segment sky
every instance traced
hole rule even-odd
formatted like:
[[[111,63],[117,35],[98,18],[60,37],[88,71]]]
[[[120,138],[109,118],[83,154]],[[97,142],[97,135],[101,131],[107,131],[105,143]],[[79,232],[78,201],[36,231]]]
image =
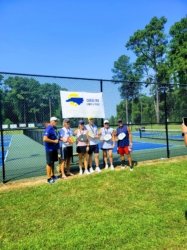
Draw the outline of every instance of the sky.
[[[125,49],[125,45],[131,35],[139,29],[143,29],[149,22],[154,15],[158,17],[165,16],[168,20],[166,27],[167,33],[170,26],[187,14],[187,0],[89,0],[0,0],[0,32],[1,36],[0,43],[0,71],[54,75],[108,79],[112,79],[112,69],[115,61],[123,54],[128,54],[134,58],[132,54]]]
[[[129,55],[132,61],[136,59],[132,53],[126,50],[125,46],[130,36],[139,29],[143,29],[150,21],[153,16],[159,17],[164,16],[168,19],[166,26],[166,33],[168,33],[170,27],[186,15],[187,11],[187,0],[89,0],[0,0],[0,72],[12,72],[51,75],[105,79],[112,79],[112,69],[115,61],[123,54]]]

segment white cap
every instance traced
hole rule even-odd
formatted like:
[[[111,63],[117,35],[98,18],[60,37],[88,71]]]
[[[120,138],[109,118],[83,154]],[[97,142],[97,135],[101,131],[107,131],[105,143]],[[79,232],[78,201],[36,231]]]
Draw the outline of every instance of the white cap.
[[[50,123],[52,121],[58,121],[58,118],[56,117],[51,117],[50,119]]]
[[[110,123],[109,122],[108,120],[104,120],[104,124],[106,123]]]

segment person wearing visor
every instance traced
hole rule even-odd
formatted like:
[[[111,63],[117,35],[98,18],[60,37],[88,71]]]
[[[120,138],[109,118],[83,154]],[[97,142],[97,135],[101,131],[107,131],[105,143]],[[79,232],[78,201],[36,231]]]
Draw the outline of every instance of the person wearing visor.
[[[99,166],[99,147],[98,142],[99,138],[98,129],[96,125],[94,123],[94,119],[91,117],[89,117],[88,120],[88,125],[87,123],[86,128],[88,131],[88,136],[90,145],[88,153],[89,155],[89,161],[90,173],[92,173],[94,172],[92,164],[92,158],[94,154],[95,165],[96,165],[95,171],[99,173],[101,170]]]
[[[113,154],[112,152],[115,145],[115,139],[114,132],[113,128],[110,128],[108,120],[104,120],[104,127],[100,129],[100,131],[99,133],[101,137],[102,142],[101,147],[101,148],[103,152],[103,157],[105,165],[105,169],[108,169],[108,162],[107,158],[109,158],[110,165],[110,169],[113,170],[114,170],[113,161]]]
[[[73,142],[74,144],[73,135],[73,131],[70,127],[70,120],[66,118],[66,119],[63,120],[63,126],[59,132],[60,147],[61,163],[60,168],[62,176],[62,178],[67,178],[67,176],[66,175],[70,176],[74,176],[73,175],[70,171],[70,165],[73,154]],[[65,174],[65,170],[66,170],[66,174]]]
[[[58,161],[58,153],[59,145],[58,134],[56,130],[57,129],[56,126],[59,118],[53,117],[50,118],[50,123],[46,126],[43,138],[43,142],[45,143],[46,159],[46,163],[47,163],[46,167],[47,177],[47,182],[50,184],[54,183],[57,178],[54,174],[54,165],[55,161]]]
[[[118,154],[120,155],[121,163],[121,167],[122,169],[126,167],[125,164],[125,155],[127,155],[128,163],[129,161],[130,171],[133,171],[132,160],[131,156],[132,146],[132,135],[129,127],[123,124],[123,123],[122,119],[119,119],[118,122],[118,127],[116,131],[117,141]]]
[[[77,151],[79,159],[79,175],[82,175],[83,173],[83,166],[84,168],[84,174],[89,174],[90,172],[88,170],[88,155],[89,147],[88,132],[86,128],[83,120],[79,120],[79,125],[77,130],[75,130],[74,134],[76,135],[77,139]]]

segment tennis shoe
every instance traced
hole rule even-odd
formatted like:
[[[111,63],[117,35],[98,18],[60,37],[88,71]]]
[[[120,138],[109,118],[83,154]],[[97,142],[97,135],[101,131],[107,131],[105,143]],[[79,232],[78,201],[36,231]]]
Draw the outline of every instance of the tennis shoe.
[[[115,170],[114,169],[113,163],[110,167],[111,170]]]
[[[79,175],[82,175],[83,173],[82,169],[79,170]]]
[[[89,174],[91,173],[86,169],[84,172],[84,174],[88,175]]]
[[[48,184],[52,184],[55,183],[55,180],[52,178],[48,179],[47,182]]]
[[[133,171],[133,169],[134,168],[130,167],[130,171]]]
[[[109,167],[107,163],[105,166],[105,169],[109,169],[107,168]]]
[[[94,169],[92,167],[89,169],[90,173],[94,173]]]
[[[95,171],[99,173],[101,172],[101,169],[98,167],[96,167]]]
[[[55,181],[59,179],[59,176],[52,176],[51,178]]]

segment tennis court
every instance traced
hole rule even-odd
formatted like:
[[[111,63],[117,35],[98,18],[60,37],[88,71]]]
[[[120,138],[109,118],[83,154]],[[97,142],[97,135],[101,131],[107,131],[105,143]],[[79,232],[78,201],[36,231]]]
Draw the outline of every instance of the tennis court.
[[[11,141],[12,137],[9,135],[5,135],[3,139],[4,139],[4,158],[6,162],[6,160],[8,155],[10,144],[11,146]],[[2,167],[2,152],[1,149],[2,151],[2,146],[0,141],[0,167]]]
[[[44,146],[23,134],[14,134],[12,135],[5,135],[4,139],[5,147],[5,160],[6,181],[25,178],[33,177],[45,175],[45,167],[46,163]],[[145,138],[139,138],[136,133],[133,133],[133,149],[132,156],[134,161],[139,161],[155,159],[167,158],[166,147],[165,141],[152,140]],[[186,149],[182,142],[172,141],[170,144],[170,148],[171,156],[186,154]],[[117,148],[116,145],[113,151],[114,161],[114,165],[119,165],[119,156],[117,153]],[[78,171],[78,160],[76,156],[72,164],[72,168],[75,172]],[[102,152],[100,149],[100,162],[102,165]],[[0,177],[2,180],[2,172],[1,170]],[[74,144],[74,153],[76,149]],[[1,163],[2,165],[2,159],[0,159]]]

